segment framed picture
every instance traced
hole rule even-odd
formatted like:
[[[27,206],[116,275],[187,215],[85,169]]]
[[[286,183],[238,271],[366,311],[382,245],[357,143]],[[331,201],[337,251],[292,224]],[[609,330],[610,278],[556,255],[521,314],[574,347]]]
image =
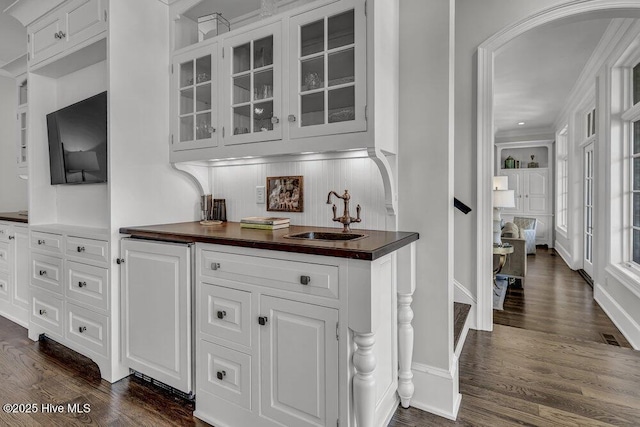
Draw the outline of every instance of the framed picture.
[[[282,176],[278,177],[267,177],[266,181],[267,203],[267,211],[298,212],[303,212],[303,176]]]

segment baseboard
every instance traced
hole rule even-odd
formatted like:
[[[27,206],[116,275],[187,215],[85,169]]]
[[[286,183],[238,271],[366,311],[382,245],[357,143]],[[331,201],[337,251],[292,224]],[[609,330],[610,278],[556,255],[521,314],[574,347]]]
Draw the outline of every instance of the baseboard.
[[[450,420],[456,420],[460,405],[462,396],[459,392],[458,365],[458,358],[454,355],[451,372],[446,370],[415,362],[412,364],[413,380],[415,387],[415,392],[411,400],[411,406],[434,414]]]
[[[567,266],[573,270],[577,269],[572,265],[573,261],[569,251],[556,241],[555,244],[555,251],[557,252],[567,265]]]
[[[470,291],[463,285],[454,279],[454,302],[464,303],[472,306],[472,307],[476,306],[477,302],[476,297],[472,295]]]
[[[600,284],[596,283],[594,287],[594,299],[629,342],[635,350],[640,350],[640,326],[611,296]]]

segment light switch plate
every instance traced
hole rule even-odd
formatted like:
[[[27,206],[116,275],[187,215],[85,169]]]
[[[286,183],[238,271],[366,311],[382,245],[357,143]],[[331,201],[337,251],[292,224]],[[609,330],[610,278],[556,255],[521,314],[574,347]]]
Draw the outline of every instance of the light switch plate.
[[[265,202],[265,186],[256,186],[256,203],[259,204],[264,204]]]

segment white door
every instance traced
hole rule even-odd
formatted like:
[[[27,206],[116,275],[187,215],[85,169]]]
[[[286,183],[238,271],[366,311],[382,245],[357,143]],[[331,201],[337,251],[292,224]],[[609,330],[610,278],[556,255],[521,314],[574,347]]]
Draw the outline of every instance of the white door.
[[[338,318],[338,310],[266,296],[262,296],[260,325],[261,394],[262,410],[264,415],[286,426],[325,426],[336,425],[338,418],[338,342],[336,333]]]
[[[525,179],[525,204],[524,211],[534,215],[547,213],[548,187],[548,170],[544,169],[545,170],[531,170],[526,172]]]
[[[583,268],[588,275],[593,277],[593,218],[594,206],[593,202],[594,188],[594,143],[592,142],[584,148],[584,231],[584,255]]]
[[[192,392],[192,368],[191,281],[191,264],[190,247],[186,245],[122,239],[121,244],[121,253],[125,263],[121,265],[121,292],[123,328],[123,356],[126,366],[186,393]]]

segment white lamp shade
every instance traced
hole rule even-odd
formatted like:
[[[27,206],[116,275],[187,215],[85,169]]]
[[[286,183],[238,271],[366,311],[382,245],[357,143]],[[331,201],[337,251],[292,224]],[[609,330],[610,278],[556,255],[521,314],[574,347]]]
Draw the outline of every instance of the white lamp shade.
[[[515,201],[514,190],[493,190],[493,208],[504,208],[515,207]]]
[[[495,190],[508,190],[508,176],[494,176],[493,179],[493,185],[492,189]]]

